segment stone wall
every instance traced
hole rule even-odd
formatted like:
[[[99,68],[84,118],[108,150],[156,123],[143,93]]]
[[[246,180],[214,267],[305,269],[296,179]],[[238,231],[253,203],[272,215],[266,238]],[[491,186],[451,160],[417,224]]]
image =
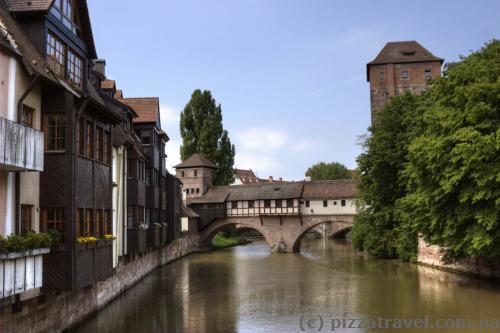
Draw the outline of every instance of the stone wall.
[[[480,258],[468,258],[452,264],[446,264],[442,262],[443,250],[439,246],[433,245],[428,245],[423,239],[419,238],[418,247],[418,262],[423,264],[440,268],[474,275],[482,277],[500,280],[500,263],[492,263]]]
[[[13,306],[6,300],[0,307],[0,332],[5,333],[49,333],[60,332],[69,327],[78,323],[91,314],[103,307],[155,269],[159,267],[197,250],[197,238],[190,238],[186,237],[177,240],[164,248],[150,252],[127,263],[120,261],[113,276],[90,288],[81,289],[75,293],[69,292],[44,295],[23,302],[20,311],[13,312]]]

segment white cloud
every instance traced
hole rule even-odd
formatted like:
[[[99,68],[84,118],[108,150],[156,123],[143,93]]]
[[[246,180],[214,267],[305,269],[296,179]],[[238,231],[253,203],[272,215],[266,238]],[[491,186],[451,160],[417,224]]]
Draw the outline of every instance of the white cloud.
[[[296,152],[303,152],[314,151],[318,149],[320,145],[320,143],[316,141],[308,139],[302,139],[290,145],[290,150]]]
[[[235,167],[245,169],[251,169],[262,178],[266,178],[268,174],[281,168],[281,164],[279,160],[274,156],[270,155],[265,155],[253,153],[237,152],[235,158]]]
[[[180,142],[176,140],[170,140],[166,145],[165,151],[167,155],[168,156],[166,161],[167,165],[167,168],[170,173],[175,174],[175,170],[173,167],[181,162],[180,153]]]
[[[237,131],[235,134],[238,141],[238,146],[244,149],[252,150],[256,151],[261,150],[277,149],[282,147],[286,145],[288,141],[288,134],[282,131],[269,129],[265,128],[251,128],[243,131]]]
[[[167,105],[163,104],[165,105],[160,105],[160,114],[161,124],[163,128],[172,128],[172,126],[174,126],[179,127],[180,117],[180,111],[176,108],[172,106]]]

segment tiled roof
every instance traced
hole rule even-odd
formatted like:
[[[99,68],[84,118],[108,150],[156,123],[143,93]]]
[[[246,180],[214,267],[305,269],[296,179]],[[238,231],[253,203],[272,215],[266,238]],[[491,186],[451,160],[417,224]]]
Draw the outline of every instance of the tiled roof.
[[[116,88],[116,84],[114,80],[105,80],[101,82],[101,89],[106,90],[115,90]]]
[[[138,115],[138,117],[133,120],[136,123],[146,123],[155,122],[159,121],[159,98],[155,97],[145,97],[143,98],[125,98],[119,99],[122,103],[126,104],[133,108]]]
[[[115,94],[115,98],[119,100],[122,99],[123,99],[123,91],[121,90],[116,90]]]
[[[195,198],[187,197],[187,204],[213,203],[224,203],[226,200],[232,188],[228,186],[215,186],[209,188],[205,194],[201,197],[193,197]]]
[[[259,199],[263,200],[268,199],[285,199],[300,198],[303,188],[303,182],[297,182],[295,183],[288,183],[274,184],[270,183],[266,184],[232,186],[231,191],[227,199],[229,201],[251,200],[255,200]]]
[[[243,169],[235,169],[236,176],[240,179],[240,181],[244,184],[258,183],[259,179],[251,169],[247,170]]]
[[[304,198],[314,199],[315,198],[353,198],[359,195],[357,187],[360,181],[354,180],[336,180],[334,181],[318,181],[304,182],[304,190],[302,196]]]
[[[369,66],[372,65],[395,63],[397,63],[431,62],[436,61],[443,63],[443,59],[435,56],[429,51],[416,41],[403,41],[399,42],[388,42],[379,53],[375,59],[367,64],[367,70],[368,82],[369,80]]]
[[[182,205],[181,208],[182,217],[190,217],[195,218],[200,217],[193,209],[188,206]]]
[[[217,168],[216,165],[209,160],[204,156],[201,154],[195,153],[187,159],[181,163],[175,166],[173,167],[181,169],[184,168],[200,167]]]
[[[8,33],[13,39],[16,45],[16,51],[22,55],[21,61],[28,71],[32,74],[35,72],[54,82],[60,82],[50,70],[41,54],[37,51],[22,28],[14,18],[8,13],[4,2],[0,0],[0,26],[6,29]]]
[[[43,11],[48,11],[54,0],[29,0],[31,1],[25,0],[7,0],[8,5],[11,12],[20,12]]]

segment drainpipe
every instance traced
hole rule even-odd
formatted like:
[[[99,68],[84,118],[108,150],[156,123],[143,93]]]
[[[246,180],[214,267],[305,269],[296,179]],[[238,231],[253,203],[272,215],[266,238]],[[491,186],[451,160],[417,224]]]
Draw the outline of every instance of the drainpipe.
[[[15,227],[14,229],[16,234],[20,234],[21,230],[21,225],[20,227],[21,219],[21,214],[20,209],[21,211],[20,188],[20,172],[16,170],[15,175]],[[37,73],[33,78],[24,92],[21,96],[18,102],[17,109],[17,122],[21,124],[23,123],[23,117],[24,119],[23,110],[23,102],[39,81],[41,76]],[[26,148],[24,153],[26,156]]]

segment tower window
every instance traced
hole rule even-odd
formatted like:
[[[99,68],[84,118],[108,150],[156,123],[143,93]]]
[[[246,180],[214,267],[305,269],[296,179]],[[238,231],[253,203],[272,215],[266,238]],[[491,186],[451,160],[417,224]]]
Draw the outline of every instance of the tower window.
[[[198,171],[196,170],[194,170],[194,176],[197,177],[198,173]]]
[[[385,79],[385,73],[384,72],[380,72],[379,77],[379,78],[381,81]]]
[[[432,71],[428,69],[423,73],[425,73],[425,77],[426,79],[430,79],[432,76]]]
[[[182,178],[183,177],[185,177],[185,173],[183,170],[181,173]]]
[[[409,78],[409,74],[408,71],[402,71],[401,74],[401,78],[403,79],[407,79]]]

